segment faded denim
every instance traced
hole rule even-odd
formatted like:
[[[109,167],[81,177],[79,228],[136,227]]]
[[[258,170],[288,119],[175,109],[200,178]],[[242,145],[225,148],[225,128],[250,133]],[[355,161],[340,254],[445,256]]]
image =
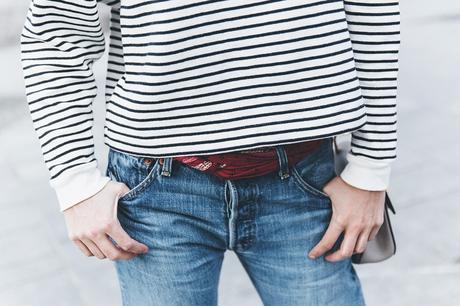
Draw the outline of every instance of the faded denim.
[[[247,272],[265,306],[357,306],[364,305],[360,282],[349,259],[334,263],[326,262],[323,256],[315,260],[308,259],[307,254],[324,234],[330,220],[332,211],[330,198],[322,191],[322,187],[335,176],[334,159],[331,139],[327,139],[318,149],[293,166],[288,168],[286,155],[282,146],[277,147],[280,170],[259,177],[236,180],[227,180],[196,170],[167,157],[162,166],[157,159],[126,154],[110,149],[107,173],[112,179],[126,183],[131,190],[118,201],[118,217],[125,230],[135,239],[149,246],[150,251],[131,260],[115,262],[120,284],[124,306],[217,306],[219,277],[225,250],[234,251]]]

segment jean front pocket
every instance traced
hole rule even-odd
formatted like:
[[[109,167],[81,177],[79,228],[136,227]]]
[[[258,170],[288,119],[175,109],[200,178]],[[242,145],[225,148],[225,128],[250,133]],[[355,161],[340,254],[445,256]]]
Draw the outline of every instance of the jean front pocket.
[[[334,154],[332,146],[332,142],[330,138],[324,140],[320,147],[316,150],[308,155],[291,167],[291,176],[297,186],[300,190],[308,195],[325,199],[330,199],[328,195],[323,191],[322,191],[325,185],[336,176],[334,161]]]
[[[133,155],[115,150],[110,147],[108,157],[107,175],[113,180],[124,183],[128,186],[129,190],[118,199],[121,201],[127,201],[133,199],[144,191],[147,187],[151,185],[159,173],[159,159]]]

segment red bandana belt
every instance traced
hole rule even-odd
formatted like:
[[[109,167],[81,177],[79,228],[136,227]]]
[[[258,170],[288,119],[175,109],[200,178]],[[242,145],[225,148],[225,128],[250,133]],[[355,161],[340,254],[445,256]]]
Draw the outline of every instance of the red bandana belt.
[[[216,175],[226,179],[236,179],[247,178],[266,174],[279,169],[279,163],[277,154],[274,147],[264,147],[254,149],[225,153],[208,155],[194,156],[185,156],[173,157],[174,160],[177,160],[195,169]],[[288,165],[292,166],[320,146],[321,140],[314,140],[284,145],[288,159]]]

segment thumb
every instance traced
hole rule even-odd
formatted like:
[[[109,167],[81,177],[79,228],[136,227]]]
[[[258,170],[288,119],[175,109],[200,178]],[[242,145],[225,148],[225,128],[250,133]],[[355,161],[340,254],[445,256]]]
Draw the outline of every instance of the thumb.
[[[118,183],[119,185],[118,190],[115,194],[115,198],[113,204],[113,212],[114,218],[117,218],[118,202],[118,200],[130,190],[130,189],[125,183],[119,182]]]
[[[120,198],[122,196],[131,190],[130,189],[125,183],[120,183],[121,187],[119,193]]]

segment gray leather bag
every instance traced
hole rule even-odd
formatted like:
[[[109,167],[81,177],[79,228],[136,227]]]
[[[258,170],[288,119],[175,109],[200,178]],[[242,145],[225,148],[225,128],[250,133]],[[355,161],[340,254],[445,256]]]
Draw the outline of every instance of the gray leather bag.
[[[396,244],[390,220],[389,211],[395,214],[395,211],[387,192],[385,198],[385,204],[386,208],[384,211],[384,221],[379,231],[373,240],[368,242],[366,249],[363,253],[352,255],[352,262],[356,264],[373,263],[380,262],[389,258],[395,254],[396,250]],[[346,155],[350,148],[350,141],[342,141],[340,142],[334,137],[334,147],[335,159],[336,173],[341,173],[347,163],[346,159]]]

